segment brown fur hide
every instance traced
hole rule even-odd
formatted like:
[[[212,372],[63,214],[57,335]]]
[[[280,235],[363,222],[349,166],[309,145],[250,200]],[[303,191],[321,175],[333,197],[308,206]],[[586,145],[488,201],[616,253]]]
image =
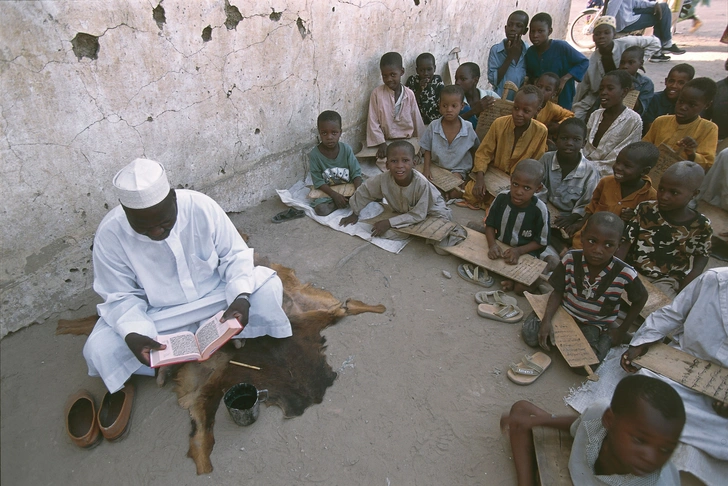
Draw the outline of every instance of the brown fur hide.
[[[324,353],[326,340],[321,334],[322,330],[338,321],[341,317],[368,312],[383,313],[386,309],[383,305],[371,306],[352,299],[343,304],[329,292],[300,282],[292,269],[279,265],[255,261],[275,269],[284,284],[283,308],[291,322],[294,336],[284,339],[275,339],[266,336],[247,340],[243,348],[237,350],[229,343],[204,363],[189,363],[182,366],[177,374],[175,391],[180,405],[190,411],[192,427],[188,455],[195,462],[198,474],[210,473],[213,469],[210,457],[215,442],[213,432],[215,414],[225,391],[235,384],[245,382],[269,391],[268,405],[277,405],[282,409],[285,417],[290,418],[301,415],[308,406],[321,402],[327,388],[333,384],[336,374],[327,362]],[[59,320],[56,334],[89,334],[97,318],[94,316],[76,321]],[[260,371],[244,368],[229,364],[230,360],[261,367]]]

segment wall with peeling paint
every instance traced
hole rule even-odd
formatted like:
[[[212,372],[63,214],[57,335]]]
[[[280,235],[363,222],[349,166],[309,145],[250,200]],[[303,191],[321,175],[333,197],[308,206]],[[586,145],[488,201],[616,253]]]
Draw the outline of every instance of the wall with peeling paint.
[[[462,57],[485,66],[490,46],[501,39],[507,14],[520,7],[532,14],[545,9],[555,17],[555,36],[564,37],[570,0],[515,0],[491,2],[472,0],[382,0],[316,1],[312,0],[246,1],[236,0],[154,1],[0,1],[0,144],[2,197],[0,337],[69,307],[80,292],[92,286],[91,245],[93,233],[104,214],[116,204],[108,185],[115,171],[140,155],[166,164],[174,186],[198,189],[216,198],[228,212],[251,206],[305,176],[306,154],[315,143],[315,119],[320,110],[337,109],[344,118],[344,140],[357,148],[363,139],[369,93],[379,82],[378,59],[384,51],[402,52],[408,75],[414,73],[414,60],[421,51],[434,53],[441,73],[453,48],[460,47]]]

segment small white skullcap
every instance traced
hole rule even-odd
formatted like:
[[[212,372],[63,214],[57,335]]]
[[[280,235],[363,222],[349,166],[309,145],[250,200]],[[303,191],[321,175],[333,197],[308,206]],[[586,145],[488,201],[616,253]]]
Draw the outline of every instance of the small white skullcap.
[[[170,187],[164,166],[158,162],[146,159],[137,158],[117,173],[113,179],[114,188],[118,198],[123,206],[132,209],[145,209],[160,203],[169,193]]]

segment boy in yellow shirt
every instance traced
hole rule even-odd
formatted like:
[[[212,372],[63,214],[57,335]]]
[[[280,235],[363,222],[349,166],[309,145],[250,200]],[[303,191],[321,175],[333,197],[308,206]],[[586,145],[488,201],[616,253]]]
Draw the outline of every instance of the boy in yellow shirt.
[[[706,172],[714,164],[718,135],[718,127],[713,123],[700,117],[700,113],[710,106],[716,93],[717,87],[715,82],[709,78],[701,77],[689,81],[683,88],[677,101],[674,115],[666,115],[657,117],[642,140],[658,146],[663,143],[670,147],[680,155],[684,154],[685,158],[700,165]]]
[[[488,195],[484,181],[484,175],[490,164],[509,174],[518,162],[524,159],[538,159],[546,152],[547,146],[548,129],[541,123],[533,119],[537,114],[543,102],[543,95],[541,90],[532,85],[527,85],[519,90],[514,100],[513,111],[511,115],[498,118],[494,121],[475,154],[474,165],[471,174],[472,179],[465,187],[464,199],[467,204],[477,209],[486,209],[490,204],[493,198]]]

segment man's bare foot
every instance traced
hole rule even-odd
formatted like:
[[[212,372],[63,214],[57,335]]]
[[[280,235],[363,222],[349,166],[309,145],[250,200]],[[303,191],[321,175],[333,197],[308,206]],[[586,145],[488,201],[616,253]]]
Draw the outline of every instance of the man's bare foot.
[[[718,400],[714,400],[712,406],[716,413],[720,416],[724,418],[728,418],[728,402],[722,402]]]
[[[246,339],[244,338],[240,338],[242,339],[232,339],[233,344],[235,348],[236,349],[240,349],[243,347],[244,347]]]
[[[514,290],[514,282],[511,280],[505,280],[500,283],[502,290],[506,292]]]
[[[322,203],[314,207],[314,210],[318,216],[326,216],[330,214],[337,209],[333,201],[329,202]]]

